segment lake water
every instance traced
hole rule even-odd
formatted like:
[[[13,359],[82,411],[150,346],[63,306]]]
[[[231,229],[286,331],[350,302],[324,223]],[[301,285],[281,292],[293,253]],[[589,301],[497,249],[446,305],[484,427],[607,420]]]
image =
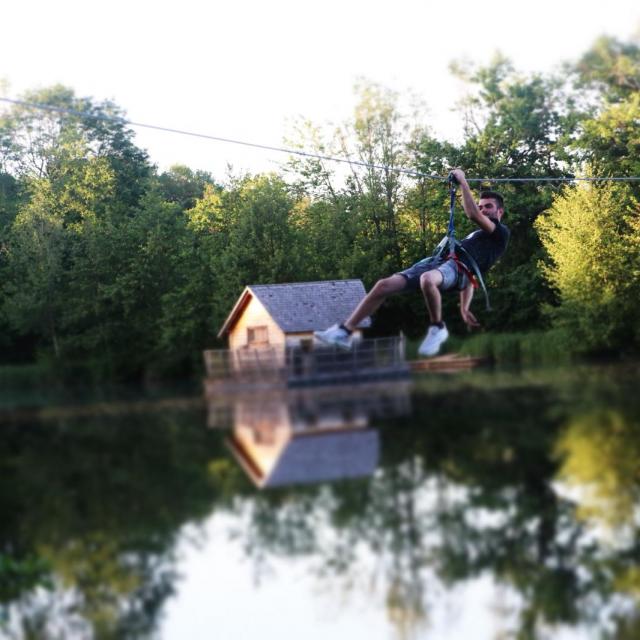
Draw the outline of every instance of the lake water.
[[[604,365],[542,370],[478,370],[448,374],[423,374],[408,381],[285,392],[247,391],[205,398],[189,386],[161,391],[40,389],[5,382],[0,396],[0,637],[22,638],[292,639],[411,639],[640,639],[640,365]]]

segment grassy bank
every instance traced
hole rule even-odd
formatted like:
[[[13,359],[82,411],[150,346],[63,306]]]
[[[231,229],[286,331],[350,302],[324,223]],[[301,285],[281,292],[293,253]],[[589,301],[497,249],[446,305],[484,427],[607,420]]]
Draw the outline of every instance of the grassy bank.
[[[496,363],[525,365],[563,363],[569,362],[576,354],[569,348],[566,333],[556,330],[545,331],[510,333],[479,333],[462,336],[452,335],[442,348],[441,354],[452,353],[458,353],[464,355],[487,358]],[[407,358],[412,359],[418,358],[417,350],[422,339],[418,340],[409,340],[407,344]]]

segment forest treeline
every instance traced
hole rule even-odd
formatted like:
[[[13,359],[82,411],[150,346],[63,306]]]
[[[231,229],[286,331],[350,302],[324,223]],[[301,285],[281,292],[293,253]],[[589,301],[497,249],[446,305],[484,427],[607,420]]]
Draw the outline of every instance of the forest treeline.
[[[160,173],[144,150],[138,147],[119,105],[76,96],[72,89],[56,86],[27,93],[22,100],[52,105],[74,114],[10,105],[0,111],[0,364],[43,362],[57,366],[79,364],[105,377],[176,374],[199,370],[202,348],[222,346],[215,335],[245,285],[360,277],[368,289],[376,280],[429,254],[447,229],[447,184],[391,171],[297,156],[284,160],[278,173],[216,176],[181,165]],[[336,128],[301,121],[288,143],[301,149],[348,158],[372,165],[402,167],[427,175],[446,175],[450,167],[462,166],[469,176],[496,178],[583,176],[640,177],[640,43],[602,37],[581,58],[554,73],[522,75],[499,55],[486,67],[451,66],[469,85],[468,96],[459,106],[465,129],[462,143],[443,142],[431,132],[425,114],[404,112],[398,94],[366,81],[356,86],[357,102],[352,119]],[[640,182],[525,183],[499,185],[507,203],[505,221],[513,232],[509,250],[488,279],[493,311],[484,314],[480,295],[474,304],[484,326],[493,331],[563,330],[575,351],[637,351],[640,341]],[[392,299],[377,315],[373,333],[404,330],[409,336],[423,333],[426,317],[418,295]],[[454,299],[450,296],[448,317],[455,326]],[[469,229],[460,213],[457,235]]]

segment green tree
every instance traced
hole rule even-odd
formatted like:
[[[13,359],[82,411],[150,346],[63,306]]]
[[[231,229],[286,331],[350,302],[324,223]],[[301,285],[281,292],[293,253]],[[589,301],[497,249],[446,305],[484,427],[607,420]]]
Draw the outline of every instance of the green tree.
[[[577,88],[595,90],[602,97],[606,97],[607,101],[614,103],[625,101],[640,90],[640,38],[637,37],[626,43],[609,36],[602,36],[596,40],[592,46],[580,59],[573,69],[577,74]]]
[[[446,228],[445,191],[438,185],[435,189],[423,180],[416,189],[415,179],[391,168],[411,168],[418,171],[431,170],[442,161],[445,145],[439,146],[429,137],[425,128],[415,124],[423,112],[419,106],[412,114],[400,106],[400,95],[376,84],[362,81],[355,86],[356,104],[353,117],[342,125],[325,131],[307,122],[298,127],[295,144],[321,155],[337,156],[349,160],[351,164],[333,165],[320,158],[293,159],[288,166],[294,177],[294,188],[300,197],[309,201],[296,214],[296,223],[302,232],[305,261],[303,268],[307,278],[361,278],[368,288],[377,280],[424,256],[425,248],[435,246],[436,233]],[[400,326],[411,333],[423,330],[423,308],[415,296],[392,299],[376,314],[375,332],[397,331]]]
[[[163,304],[166,295],[173,292],[187,274],[175,270],[175,257],[180,251],[186,232],[186,219],[176,204],[165,202],[156,190],[151,189],[144,196],[134,214],[109,230],[112,251],[109,277],[103,288],[103,296],[109,305],[108,320],[112,329],[110,333],[110,343],[114,360],[114,370],[130,375],[157,370],[174,361],[183,346],[179,343],[173,345],[170,352],[163,350],[161,337],[165,320]]]
[[[10,173],[0,173],[0,243],[8,228],[14,219],[18,209],[20,201],[19,196],[20,184]]]
[[[0,117],[0,162],[8,172],[17,177],[29,176],[54,180],[65,173],[70,149],[75,149],[74,157],[96,157],[105,159],[116,178],[118,198],[124,208],[135,205],[145,190],[145,179],[151,175],[151,167],[146,153],[133,144],[133,132],[125,124],[122,111],[111,102],[96,103],[91,98],[77,98],[72,89],[57,85],[52,87],[26,93],[22,98],[25,102],[46,105],[54,109],[49,110],[16,105]]]
[[[554,201],[553,206],[536,221],[536,229],[548,256],[540,271],[558,294],[558,305],[546,308],[555,325],[567,328],[574,346],[585,351],[612,348],[627,348],[640,343],[637,308],[640,255],[640,225],[639,206],[628,185],[618,183],[599,186],[592,185],[566,188]]]
[[[414,262],[431,253],[437,244],[445,234],[447,230],[449,207],[449,192],[446,185],[434,181],[430,176],[447,176],[451,168],[458,165],[458,149],[452,144],[440,141],[427,134],[418,135],[409,145],[413,169],[425,177],[415,177],[413,186],[408,189],[401,215],[406,224],[407,234],[405,250],[407,254],[406,263]]]
[[[330,166],[322,159],[293,159],[289,166],[297,178],[296,188],[312,200],[306,228],[327,229],[338,241],[332,254],[337,274],[350,268],[350,277],[359,276],[368,284],[400,268],[405,262],[404,250],[408,231],[402,217],[404,200],[408,185],[408,178],[391,167],[407,167],[410,157],[409,144],[418,137],[412,118],[399,109],[399,95],[376,84],[362,81],[355,86],[357,102],[352,119],[332,131],[328,136],[308,123],[297,130],[298,145],[322,155],[335,155],[351,161],[349,165]]]
[[[299,264],[298,240],[292,221],[295,200],[285,182],[274,174],[252,177],[246,177],[232,183],[223,199],[224,207],[229,207],[232,224],[223,264],[227,284],[238,296],[245,285],[259,283],[293,282],[298,281]]]
[[[18,335],[33,332],[47,337],[56,357],[60,356],[64,348],[63,335],[78,316],[84,317],[94,309],[95,290],[103,276],[96,267],[96,228],[114,194],[116,181],[106,159],[95,157],[86,159],[72,156],[73,148],[68,148],[69,157],[67,163],[59,169],[57,179],[51,180],[45,177],[29,179],[29,202],[20,209],[7,235],[5,258],[4,314]]]
[[[110,304],[103,285],[121,268],[122,258],[110,232],[134,213],[136,205],[147,186],[150,169],[146,155],[132,144],[133,133],[124,125],[120,110],[110,103],[96,104],[89,99],[77,99],[72,90],[58,86],[24,95],[25,101],[50,105],[54,111],[15,105],[0,117],[0,161],[8,177],[2,181],[11,198],[0,200],[7,225],[0,236],[3,248],[0,268],[3,272],[3,318],[12,330],[15,342],[31,337],[32,347],[44,341],[51,346],[55,356],[78,353],[109,353],[105,329]]]
[[[595,176],[638,176],[640,172],[638,124],[640,117],[640,42],[637,38],[625,43],[610,37],[600,37],[573,67],[569,67],[577,90],[591,99],[584,109],[585,117],[573,146],[581,162],[589,167]],[[631,185],[636,197],[640,197],[640,186],[636,183]]]
[[[625,100],[608,106],[596,117],[583,123],[582,135],[577,143],[581,149],[581,156],[596,176],[637,177],[640,173],[640,136],[638,132],[640,120],[640,91]],[[640,188],[634,184],[635,195],[640,195]]]
[[[202,171],[193,171],[189,167],[182,165],[172,165],[169,170],[162,173],[157,178],[160,192],[164,200],[174,203],[179,205],[182,210],[192,209],[198,199],[203,197],[206,188],[214,184],[213,178],[210,173]]]
[[[201,197],[195,201],[193,208],[185,210],[180,233],[175,236],[173,250],[167,256],[173,276],[173,286],[162,294],[159,326],[158,349],[165,359],[176,364],[187,363],[197,370],[202,366],[202,350],[215,344],[217,330],[234,302],[233,296],[238,294],[226,283],[225,258],[231,231],[231,222],[228,209],[223,204],[224,192],[222,188],[207,184]]]
[[[55,355],[60,356],[60,321],[64,306],[64,261],[70,245],[70,233],[65,227],[63,217],[56,208],[55,195],[48,180],[37,180],[32,183],[32,195],[30,201],[17,216],[13,224],[10,238],[5,248],[7,264],[4,271],[8,278],[4,285],[3,314],[17,333],[27,334],[31,332],[45,336]]]
[[[7,258],[7,238],[21,202],[21,184],[11,174],[0,172],[0,352],[13,355],[16,349],[16,337],[3,310],[2,301],[5,295],[3,291],[4,287],[2,283],[7,284],[7,274],[6,270]]]

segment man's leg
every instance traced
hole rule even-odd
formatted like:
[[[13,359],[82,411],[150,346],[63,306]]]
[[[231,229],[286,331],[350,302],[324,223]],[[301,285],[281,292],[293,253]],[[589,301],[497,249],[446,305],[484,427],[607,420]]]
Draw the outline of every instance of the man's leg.
[[[388,296],[401,292],[405,289],[407,282],[405,277],[398,274],[395,274],[378,281],[367,295],[363,298],[349,317],[343,324],[349,331],[353,331],[363,319],[371,315],[376,311]]]
[[[448,331],[442,319],[442,308],[440,288],[445,285],[443,273],[438,269],[423,273],[420,278],[420,286],[423,293],[430,319],[430,324],[425,338],[418,349],[419,354],[427,357],[432,356],[437,354],[441,345],[448,339]]]
[[[420,285],[425,301],[429,315],[431,324],[436,324],[442,322],[442,311],[441,294],[439,288],[443,282],[443,274],[436,269],[423,273],[420,278]]]
[[[342,325],[335,325],[323,331],[315,331],[314,336],[319,340],[327,344],[332,344],[347,349],[351,348],[351,332],[356,329],[359,323],[377,310],[384,300],[390,295],[403,291],[407,285],[407,280],[403,275],[395,274],[377,282],[371,290],[360,302],[351,314]]]

